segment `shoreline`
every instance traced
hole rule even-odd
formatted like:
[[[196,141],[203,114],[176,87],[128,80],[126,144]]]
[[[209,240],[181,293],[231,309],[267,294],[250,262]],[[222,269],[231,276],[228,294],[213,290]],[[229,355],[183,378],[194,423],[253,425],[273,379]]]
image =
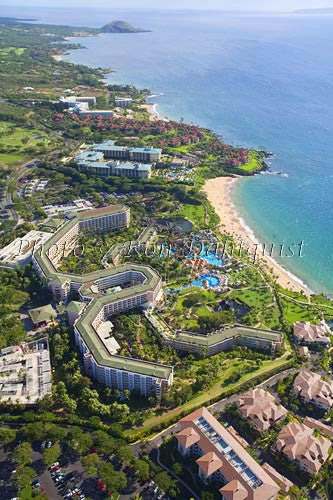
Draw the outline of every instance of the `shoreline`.
[[[141,108],[146,110],[150,116],[150,119],[154,121],[161,121],[161,120],[166,122],[170,120],[166,117],[162,117],[162,116],[158,110],[158,105],[157,103],[149,102],[146,100],[146,103],[141,105]],[[151,98],[159,96],[157,95],[151,95],[153,96],[149,96],[145,99],[150,99]]]
[[[231,177],[220,177],[207,180],[204,185],[203,190],[207,196],[215,211],[219,216],[221,220],[220,228],[221,232],[227,233],[242,241],[251,247],[258,243],[252,230],[245,223],[238,212],[232,201],[232,191],[236,183],[242,177],[238,176]],[[272,257],[266,256],[260,256],[261,260],[265,262],[270,268],[273,268],[273,271],[278,277],[276,282],[284,288],[297,292],[303,291],[307,296],[313,293],[301,280],[285,269],[276,261]]]
[[[250,247],[258,243],[251,228],[247,226],[237,211],[233,203],[231,194],[233,185],[241,176],[235,176],[231,177],[223,177],[207,180],[204,186],[203,190],[206,194],[215,211],[220,217],[222,221],[220,228],[224,232],[235,235],[237,239],[243,240]],[[286,289],[290,289],[297,292],[303,291],[308,296],[313,293],[305,284],[271,257],[267,256],[261,256],[261,260],[265,262],[273,271],[277,276],[277,283]],[[158,104],[149,102],[146,99],[146,103],[140,106],[147,111],[151,121],[159,121],[157,120],[169,121],[168,118],[163,118],[157,109]],[[63,60],[64,53],[53,56],[56,61]],[[147,99],[159,96],[154,94],[147,97]]]

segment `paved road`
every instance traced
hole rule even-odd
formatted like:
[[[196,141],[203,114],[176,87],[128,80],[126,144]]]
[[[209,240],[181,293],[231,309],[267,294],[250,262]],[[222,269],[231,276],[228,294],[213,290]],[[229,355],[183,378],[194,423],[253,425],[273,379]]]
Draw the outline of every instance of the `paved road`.
[[[164,440],[175,434],[181,430],[180,425],[177,423],[172,425],[152,438],[148,440],[145,448],[149,453],[152,449],[160,447]],[[292,374],[296,374],[300,369],[293,368],[291,369],[285,370],[275,375],[258,385],[257,387],[262,387],[262,388],[274,386],[279,380],[288,376]],[[211,412],[222,412],[227,404],[233,403],[239,398],[239,394],[235,394],[227,398],[221,400],[208,407]],[[142,448],[142,442],[137,442],[132,445],[133,453],[138,456]]]
[[[149,454],[155,449],[159,448],[165,439],[167,439],[181,430],[179,423],[176,423],[158,434],[152,438],[145,442],[145,449]],[[257,386],[263,388],[267,387],[271,387],[275,385],[279,380],[288,376],[292,374],[296,374],[300,369],[293,368],[284,371],[278,374],[273,376],[267,380]],[[229,397],[221,400],[207,408],[213,413],[218,412],[222,412],[227,404],[234,403],[239,397],[239,393]],[[142,442],[137,442],[132,445],[133,451],[136,456],[139,456],[143,446]]]
[[[9,217],[17,222],[19,221],[19,217],[17,213],[12,206],[12,198],[11,193],[6,186],[3,192],[2,200],[0,198],[0,210],[6,211],[9,215]],[[13,181],[17,183],[19,179],[25,176],[29,170],[37,165],[39,160],[35,158],[30,160],[18,168],[12,176],[8,181],[9,182]]]

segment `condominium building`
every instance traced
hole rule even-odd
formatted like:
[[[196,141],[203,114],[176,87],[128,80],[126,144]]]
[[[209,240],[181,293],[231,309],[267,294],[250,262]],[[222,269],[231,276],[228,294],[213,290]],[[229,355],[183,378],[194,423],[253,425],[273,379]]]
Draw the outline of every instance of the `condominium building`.
[[[241,345],[257,350],[267,351],[273,354],[281,349],[283,338],[283,334],[276,331],[250,327],[238,324],[227,326],[217,331],[206,335],[180,331],[174,332],[174,335],[166,340],[166,344],[171,346],[179,351],[192,352],[209,356],[214,355],[222,351],[229,350],[236,346]]]
[[[34,230],[32,230],[23,236],[24,237],[17,238],[9,244],[0,250],[0,267],[4,267],[13,268],[17,266],[24,266],[31,262],[32,256],[34,251],[39,248],[52,237],[52,233]]]
[[[122,312],[137,307],[145,308],[152,307],[162,298],[162,282],[160,276],[151,267],[131,264],[126,264],[89,273],[83,276],[60,272],[57,270],[64,256],[68,255],[75,247],[79,233],[105,231],[128,226],[130,214],[128,206],[115,206],[76,214],[56,232],[44,247],[34,254],[33,261],[35,269],[51,290],[56,300],[66,301],[74,291],[78,296],[81,302],[72,302],[68,305],[69,321],[74,329],[75,340],[81,351],[86,373],[107,386],[136,391],[145,396],[154,395],[160,398],[173,382],[173,367],[118,355],[120,347],[113,335],[109,319],[112,314]]]
[[[95,175],[104,177],[113,176],[118,176],[134,178],[151,178],[152,165],[150,164],[135,163],[131,162],[109,161],[110,162],[101,161],[77,160],[77,156],[76,159],[79,172],[92,173]],[[92,156],[96,154],[102,154],[100,153],[93,153]],[[83,155],[82,152],[78,157]]]
[[[96,97],[92,96],[68,96],[66,97],[61,97],[58,101],[69,107],[73,107],[78,103],[85,103],[92,106],[96,105]]]
[[[92,110],[79,108],[78,107],[77,105],[76,108],[74,108],[79,114],[89,116],[106,116],[110,117],[114,116],[114,114],[113,110],[107,109],[96,109]]]
[[[19,345],[5,348],[1,350],[0,357],[0,397],[1,401],[9,402],[19,404],[32,405],[36,403],[45,396],[51,394],[51,369],[48,340],[45,338],[27,343],[23,342]]]
[[[182,429],[176,436],[178,443],[178,450],[182,456],[194,459],[198,467],[198,474],[203,483],[215,483],[221,495],[222,500],[275,500],[280,488],[261,466],[255,461],[239,443],[209,412],[206,408],[202,408],[181,419],[179,423]]]
[[[241,395],[237,403],[240,411],[244,418],[249,419],[256,429],[260,432],[268,430],[273,425],[279,423],[285,419],[289,411],[281,405],[276,403],[276,401],[273,395],[261,388],[256,388]]]
[[[325,381],[319,374],[306,370],[302,370],[295,379],[293,385],[293,390],[296,395],[300,397],[301,401],[306,404],[310,403],[323,410],[328,411],[333,405],[333,380]]]
[[[99,152],[102,152],[105,158],[108,159],[133,160],[131,161],[138,162],[149,163],[153,164],[159,161],[162,154],[162,150],[158,148],[146,147],[138,147],[132,148],[125,146],[119,146],[115,145],[115,141],[108,140],[102,143],[94,145],[91,150]]]
[[[277,440],[274,446],[275,451],[282,453],[287,458],[291,461],[296,463],[299,469],[304,471],[312,475],[318,472],[329,457],[329,452],[331,445],[330,441],[323,437],[316,437],[314,430],[305,425],[294,422],[290,422],[279,434]]]
[[[322,320],[316,324],[312,324],[309,322],[296,322],[293,327],[293,332],[294,338],[296,342],[302,342],[308,344],[317,344],[327,346],[331,341],[329,335],[331,331],[329,327],[324,320]]]
[[[120,107],[129,107],[132,105],[133,101],[131,97],[115,97],[115,106]]]
[[[317,420],[313,418],[307,416],[303,421],[304,425],[313,429],[317,429],[322,435],[327,437],[328,438],[332,441],[333,441],[333,427],[330,425],[325,424],[319,420]]]
[[[284,476],[282,475],[274,468],[269,464],[268,463],[264,463],[262,467],[273,480],[280,486],[281,492],[285,495],[287,495],[290,489],[293,485],[293,483]]]

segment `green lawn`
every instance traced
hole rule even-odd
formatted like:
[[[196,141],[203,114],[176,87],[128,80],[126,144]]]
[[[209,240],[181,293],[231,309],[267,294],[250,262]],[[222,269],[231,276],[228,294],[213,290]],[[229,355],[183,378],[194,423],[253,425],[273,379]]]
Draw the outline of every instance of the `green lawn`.
[[[15,55],[20,56],[25,52],[26,48],[7,47],[6,48],[0,49],[0,57],[6,57],[9,55],[14,53]]]
[[[7,125],[0,121],[0,130],[3,134],[1,137],[1,143],[2,147],[14,147],[19,149],[23,149],[27,147],[35,146],[39,142],[48,141],[48,136],[43,132],[33,129],[29,130],[18,127],[11,127]]]
[[[19,154],[13,153],[0,153],[0,163],[4,163],[10,165],[21,162],[24,160],[24,156]]]
[[[185,145],[177,147],[169,148],[173,150],[172,151],[184,153],[188,153],[193,147],[193,145],[189,144],[191,145]]]
[[[270,292],[267,288],[257,289],[236,290],[229,294],[230,298],[237,299],[252,308],[256,308],[258,309],[269,306],[273,302],[273,298]]]
[[[184,217],[188,219],[192,222],[197,225],[203,225],[205,222],[205,211],[203,206],[201,205],[191,204],[187,204],[183,203],[181,208],[178,212],[177,215],[181,217]]]
[[[243,375],[237,382],[226,385],[224,383],[242,363],[240,360],[235,360],[231,361],[228,367],[214,385],[214,386],[185,404],[159,416],[155,416],[149,419],[139,428],[127,430],[125,431],[125,435],[130,438],[143,431],[147,431],[157,425],[166,426],[171,418],[176,418],[179,414],[184,412],[189,413],[195,409],[205,405],[211,400],[218,398],[222,400],[226,392],[231,390],[236,393],[242,384],[249,381],[254,378],[267,373],[267,378],[269,378],[269,372],[279,367],[282,371],[284,365],[287,363],[285,354],[283,357],[270,361],[264,361],[261,367],[255,371]]]
[[[317,322],[321,317],[321,312],[324,312],[326,319],[333,319],[333,311],[332,309],[314,305],[304,305],[298,304],[290,300],[283,298],[281,301],[282,310],[284,318],[287,323],[292,324],[296,321],[304,321]]]
[[[257,152],[251,150],[249,154],[250,158],[250,159],[248,163],[239,167],[238,166],[238,170],[250,173],[257,171],[260,167],[261,163],[261,159]]]

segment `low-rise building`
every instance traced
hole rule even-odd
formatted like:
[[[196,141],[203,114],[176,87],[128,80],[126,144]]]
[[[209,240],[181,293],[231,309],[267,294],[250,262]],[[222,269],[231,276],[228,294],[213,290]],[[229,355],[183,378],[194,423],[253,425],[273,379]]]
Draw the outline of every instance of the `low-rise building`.
[[[310,403],[323,410],[327,411],[333,406],[333,381],[331,380],[328,382],[322,379],[322,378],[319,374],[306,370],[302,370],[295,379],[293,385],[293,391],[301,400],[304,404]]]
[[[316,344],[323,345],[327,346],[330,342],[329,334],[331,334],[331,330],[324,320],[322,320],[316,324],[312,324],[309,322],[296,322],[293,327],[293,332],[294,338],[296,342],[302,342],[306,344]]]
[[[0,250],[0,267],[4,267],[13,268],[17,266],[23,266],[29,264],[31,261],[33,252],[39,248],[42,245],[47,242],[50,237],[52,237],[52,233],[43,231],[31,230],[24,236],[20,238],[17,238],[12,242]]]
[[[43,306],[29,310],[29,315],[31,320],[36,327],[52,322],[56,317],[57,313],[50,303],[47,305]]]
[[[251,421],[255,428],[260,432],[268,430],[273,425],[279,423],[285,419],[289,411],[281,405],[276,403],[276,401],[273,395],[261,388],[256,388],[241,395],[237,403],[237,404],[242,415],[246,418]]]
[[[279,485],[281,490],[283,494],[287,495],[290,489],[293,485],[293,483],[284,476],[280,474],[277,470],[267,463],[263,463],[263,468],[272,479]]]
[[[178,450],[183,457],[193,458],[198,466],[198,475],[205,484],[213,482],[217,483],[222,500],[274,500],[280,488],[261,466],[255,461],[239,443],[209,412],[205,407],[194,412],[180,420],[180,425],[182,429],[176,436],[178,443]]]
[[[313,429],[317,429],[322,434],[332,440],[333,440],[333,427],[325,424],[319,420],[317,420],[308,416],[304,419],[303,424]]]
[[[113,110],[97,109],[93,110],[85,109],[78,109],[77,112],[82,115],[91,116],[106,116],[110,117],[114,116],[114,114]]]
[[[23,404],[30,405],[34,404],[45,396],[51,394],[51,369],[48,340],[45,338],[28,343],[23,342],[19,345],[5,348],[1,350],[0,357],[0,397],[1,401],[10,402],[14,404]]]
[[[134,100],[130,97],[115,97],[115,106],[120,107],[129,107],[132,105],[133,101]]]
[[[329,457],[329,452],[331,444],[329,440],[323,437],[316,437],[313,429],[303,424],[292,422],[285,427],[281,431],[278,436],[274,447],[276,451],[281,453],[288,459],[296,464],[300,470],[304,471],[312,475],[318,473],[323,465]]]
[[[300,356],[304,357],[308,359],[312,358],[311,357],[309,350],[310,349],[306,346],[300,346],[299,348],[299,352]]]
[[[96,97],[92,96],[69,96],[65,97],[62,97],[58,100],[67,107],[69,108],[73,107],[78,103],[85,103],[92,106],[96,105]]]

